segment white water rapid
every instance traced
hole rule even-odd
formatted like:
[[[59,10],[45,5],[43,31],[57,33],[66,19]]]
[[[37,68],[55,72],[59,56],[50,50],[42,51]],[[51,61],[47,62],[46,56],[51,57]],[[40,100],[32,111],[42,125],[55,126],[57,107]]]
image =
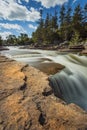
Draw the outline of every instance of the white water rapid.
[[[64,65],[65,65],[65,69],[64,69],[59,73],[57,73],[49,78],[55,94],[56,96],[61,98],[65,100],[68,103],[74,103],[78,105],[84,109],[87,110],[87,57],[83,56],[78,56],[73,54],[69,54],[71,55],[58,56],[53,60],[56,62],[58,62]]]
[[[56,73],[56,74],[49,77],[52,87],[56,96],[61,98],[65,100],[68,103],[75,103],[84,109],[87,110],[87,57],[85,56],[79,56],[74,54],[62,55],[60,54],[56,51],[34,50],[24,49],[20,49],[17,47],[8,47],[11,49],[8,51],[3,51],[2,54],[14,59],[21,62],[30,63],[28,64],[33,65],[39,63],[45,63],[49,62],[49,63],[53,62],[55,63],[59,63],[65,66],[65,68],[60,72]]]

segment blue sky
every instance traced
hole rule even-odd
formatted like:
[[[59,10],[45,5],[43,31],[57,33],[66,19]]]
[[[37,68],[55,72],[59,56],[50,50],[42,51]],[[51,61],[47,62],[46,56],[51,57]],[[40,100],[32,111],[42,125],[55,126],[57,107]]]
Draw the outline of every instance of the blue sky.
[[[37,22],[40,18],[40,15],[39,10],[42,9],[43,9],[43,17],[45,18],[47,12],[53,14],[55,10],[56,9],[59,13],[60,8],[62,4],[69,5],[73,8],[79,3],[80,3],[82,7],[87,3],[87,0],[0,0],[0,35],[4,38],[10,34],[17,35],[17,36],[21,34],[19,33],[27,33],[31,38],[32,32],[34,32],[36,30],[37,26]]]

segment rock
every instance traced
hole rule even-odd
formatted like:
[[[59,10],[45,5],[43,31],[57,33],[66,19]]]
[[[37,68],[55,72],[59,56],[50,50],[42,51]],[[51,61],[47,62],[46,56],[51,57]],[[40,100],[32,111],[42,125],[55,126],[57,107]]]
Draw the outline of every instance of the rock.
[[[85,49],[84,45],[80,44],[81,45],[74,45],[69,47],[69,49],[72,49],[83,50]]]
[[[51,63],[41,63],[34,67],[45,73],[49,75],[55,74],[56,73],[60,71],[66,67],[58,63],[49,62]]]
[[[80,54],[82,55],[86,55],[87,57],[87,49],[83,50]]]
[[[70,52],[79,53],[83,51],[84,51],[85,48],[84,45],[81,44],[79,45],[67,46],[63,48],[63,47],[58,50],[61,52]]]
[[[87,128],[87,113],[84,111],[79,107],[74,104],[69,104],[68,106],[65,102],[58,98],[54,96],[53,92],[50,86],[49,85],[48,76],[39,70],[27,65],[19,63],[10,59],[0,56],[0,130],[81,130],[86,130]]]
[[[6,50],[10,50],[6,47],[0,46],[0,51]]]

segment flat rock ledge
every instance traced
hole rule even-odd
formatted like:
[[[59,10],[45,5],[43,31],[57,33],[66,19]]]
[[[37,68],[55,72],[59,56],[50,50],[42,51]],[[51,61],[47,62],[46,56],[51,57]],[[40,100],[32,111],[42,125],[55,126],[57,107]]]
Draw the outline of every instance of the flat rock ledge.
[[[68,105],[63,101],[60,99],[55,97],[51,88],[49,85],[48,76],[42,72],[32,67],[25,64],[22,64],[13,60],[7,58],[3,56],[0,56],[0,130],[87,130],[87,113],[84,111],[79,107],[74,104],[70,104]]]

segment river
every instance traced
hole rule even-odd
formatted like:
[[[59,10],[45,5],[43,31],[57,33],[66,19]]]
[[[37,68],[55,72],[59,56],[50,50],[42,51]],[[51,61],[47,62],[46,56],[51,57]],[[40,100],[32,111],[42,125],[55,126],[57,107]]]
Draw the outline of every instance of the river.
[[[61,98],[68,103],[74,103],[78,105],[84,109],[85,110],[87,110],[87,57],[85,56],[81,56],[74,54],[68,54],[62,55],[57,51],[38,50],[28,49],[20,49],[17,47],[9,47],[10,50],[4,51],[3,50],[2,55],[6,55],[6,56],[21,62],[23,62],[38,68],[37,66],[42,64],[43,63],[59,63],[65,66],[65,68],[61,71],[53,75],[50,75],[49,78],[51,84],[53,88],[54,92],[56,96]]]

